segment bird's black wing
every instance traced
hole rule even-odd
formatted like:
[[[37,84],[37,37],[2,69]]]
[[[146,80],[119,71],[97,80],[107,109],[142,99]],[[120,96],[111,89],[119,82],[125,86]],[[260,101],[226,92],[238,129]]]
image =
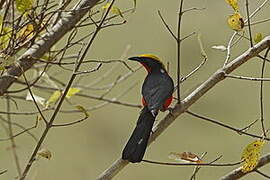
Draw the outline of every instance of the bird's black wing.
[[[161,109],[162,109],[165,102],[173,93],[174,85],[172,80],[168,74],[166,72],[162,73],[158,73],[149,73],[144,82],[142,89],[142,94],[150,111],[154,110],[154,112],[156,112]]]

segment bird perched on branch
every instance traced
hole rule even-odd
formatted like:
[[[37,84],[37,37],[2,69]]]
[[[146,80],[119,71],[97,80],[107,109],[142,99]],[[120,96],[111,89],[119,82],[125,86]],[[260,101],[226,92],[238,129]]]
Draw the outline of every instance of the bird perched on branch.
[[[172,95],[174,90],[174,86],[172,78],[168,74],[162,62],[156,56],[149,54],[146,54],[135,57],[128,58],[130,60],[140,62],[144,66],[148,73],[144,81],[142,88],[142,100],[143,108],[141,111],[135,128],[122,153],[122,159],[127,160],[133,163],[141,162],[145,153],[145,152],[155,119],[159,111],[165,111],[171,103],[173,98]]]

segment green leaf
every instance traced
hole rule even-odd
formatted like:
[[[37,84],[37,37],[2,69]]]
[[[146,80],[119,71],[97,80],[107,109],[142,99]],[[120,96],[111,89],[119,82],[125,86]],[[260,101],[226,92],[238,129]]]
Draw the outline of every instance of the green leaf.
[[[118,7],[113,6],[111,10],[112,13],[118,15],[120,15],[123,19],[124,17],[121,11]]]
[[[77,105],[75,106],[79,111],[84,113],[86,117],[89,117],[89,113],[87,111],[84,107],[80,105]]]
[[[15,0],[17,10],[22,14],[27,14],[27,11],[32,9],[33,5],[33,0]]]
[[[61,92],[58,90],[54,92],[47,101],[46,103],[46,107],[48,107],[52,104],[56,102],[57,102],[57,101],[60,97],[61,96]]]
[[[12,29],[8,27],[5,27],[1,28],[2,26],[2,22],[0,25],[0,33],[1,31],[0,38],[0,48],[3,49],[7,48],[8,47],[12,32]]]
[[[68,97],[68,99],[75,95],[76,94],[82,90],[78,88],[70,88],[68,91],[68,92],[66,96],[67,99]]]
[[[263,37],[262,33],[256,33],[254,38],[254,42],[257,43],[259,43],[263,38]]]
[[[124,17],[121,11],[118,7],[114,6],[112,6],[110,11],[114,14],[118,15],[124,19]],[[105,10],[109,8],[111,4],[112,3],[107,2],[109,3],[107,3],[103,6],[102,7],[103,10]]]

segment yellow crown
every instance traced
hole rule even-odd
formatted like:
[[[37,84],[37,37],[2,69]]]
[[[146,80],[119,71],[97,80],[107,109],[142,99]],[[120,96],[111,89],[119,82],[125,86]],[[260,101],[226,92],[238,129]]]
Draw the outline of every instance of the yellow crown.
[[[139,55],[139,57],[145,57],[152,58],[153,59],[161,62],[161,60],[156,56],[152,54],[141,54],[143,55]]]
[[[139,55],[139,57],[145,57],[150,58],[157,61],[161,63],[164,69],[166,69],[165,66],[161,60],[156,56],[152,54],[141,54],[143,55]]]

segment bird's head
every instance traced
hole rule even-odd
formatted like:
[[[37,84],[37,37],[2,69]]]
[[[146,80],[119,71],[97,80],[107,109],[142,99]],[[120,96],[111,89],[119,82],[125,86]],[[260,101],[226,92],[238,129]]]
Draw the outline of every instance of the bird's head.
[[[158,71],[162,69],[165,71],[166,71],[165,67],[164,65],[158,57],[154,55],[150,54],[143,54],[138,56],[127,58],[130,60],[137,61],[141,63],[145,68],[148,72]]]

